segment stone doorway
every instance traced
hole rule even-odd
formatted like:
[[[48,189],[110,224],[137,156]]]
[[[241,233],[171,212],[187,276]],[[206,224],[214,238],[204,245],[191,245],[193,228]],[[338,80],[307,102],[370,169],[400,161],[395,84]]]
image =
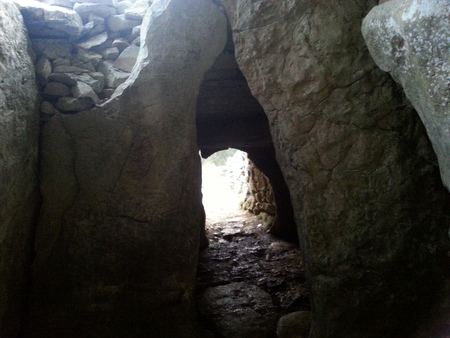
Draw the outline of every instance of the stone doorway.
[[[248,336],[274,336],[277,321],[282,315],[295,311],[309,310],[309,298],[304,276],[302,256],[299,249],[296,225],[288,189],[277,161],[267,118],[263,109],[251,93],[246,80],[239,68],[234,55],[234,48],[230,35],[225,49],[217,58],[213,66],[205,74],[197,101],[197,113],[196,117],[198,144],[202,158],[206,158],[222,150],[233,148],[243,151],[254,164],[268,179],[273,190],[277,216],[269,234],[263,226],[264,221],[238,209],[228,218],[211,221],[207,212],[206,230],[203,237],[208,239],[209,246],[200,251],[197,281],[197,303],[202,325],[219,336],[232,336],[236,334]]]
[[[273,189],[274,196],[277,207],[277,221],[270,232],[291,242],[298,243],[297,232],[289,191],[277,161],[267,118],[263,109],[259,103],[252,95],[245,78],[236,62],[231,34],[229,34],[227,43],[223,52],[219,55],[211,68],[205,73],[198,97],[196,119],[198,146],[202,157],[206,158],[218,151],[230,148],[235,148],[247,153],[249,158],[262,173],[267,176]]]

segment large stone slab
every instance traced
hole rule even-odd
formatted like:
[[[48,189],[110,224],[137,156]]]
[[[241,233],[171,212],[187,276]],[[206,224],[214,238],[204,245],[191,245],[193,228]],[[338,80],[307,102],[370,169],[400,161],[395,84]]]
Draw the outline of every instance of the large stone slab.
[[[227,29],[225,16],[214,3],[201,0],[161,0],[144,20],[143,29],[145,33],[138,62],[129,80],[116,90],[116,96],[100,108],[71,115],[55,115],[43,130],[41,180],[43,204],[36,240],[36,259],[33,266],[33,290],[27,335],[45,337],[197,337],[193,296],[201,220],[200,163],[196,142],[195,113],[196,100],[204,73],[224,47]]]
[[[47,5],[47,4],[31,0],[27,1],[21,0],[14,0],[20,9],[27,25],[29,35],[33,37],[60,38],[78,37],[83,29],[83,23],[81,18],[75,11],[63,7]]]
[[[0,74],[1,79],[0,84],[0,337],[19,337],[21,320],[28,281],[32,248],[31,240],[37,216],[38,196],[37,181],[39,116],[37,106],[37,89],[33,66],[27,51],[28,47],[27,38],[22,17],[14,4],[8,0],[0,1]]]
[[[450,190],[450,101],[449,90],[450,56],[449,46],[450,36],[450,6],[448,1],[436,1],[416,0],[405,2],[396,0],[374,7],[364,20],[362,31],[372,56],[377,64],[381,69],[390,73],[396,81],[402,85],[408,98],[416,109],[424,123],[439,161],[442,179],[446,187]]]
[[[278,159],[291,194],[302,247],[305,253],[313,314],[310,338],[405,336],[416,326],[419,310],[416,305],[419,299],[421,306],[429,306],[433,299],[433,293],[442,283],[442,269],[437,262],[445,257],[442,244],[448,224],[448,194],[440,183],[434,156],[421,122],[410,107],[406,106],[399,87],[373,64],[362,37],[360,27],[363,18],[370,9],[369,2],[319,1],[221,0],[231,24],[238,63],[246,78],[253,94],[262,105],[268,116]]]

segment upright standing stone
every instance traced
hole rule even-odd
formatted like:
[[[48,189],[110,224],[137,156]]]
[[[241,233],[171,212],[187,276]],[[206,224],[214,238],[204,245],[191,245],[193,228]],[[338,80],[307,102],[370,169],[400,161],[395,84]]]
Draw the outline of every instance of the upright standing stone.
[[[383,5],[374,7],[364,20],[362,31],[372,56],[377,64],[381,69],[390,73],[404,88],[406,95],[418,112],[426,127],[439,161],[442,179],[446,187],[450,190],[450,80],[450,2],[443,0],[435,1],[413,0],[408,2],[398,1],[390,1]]]
[[[195,117],[197,97],[204,73],[212,64],[225,45],[227,32],[225,16],[212,1],[196,0],[160,0],[154,6],[155,10],[143,21],[144,41],[138,63],[128,81],[116,90],[116,96],[102,107],[72,115],[56,115],[49,121],[43,132],[41,177],[43,204],[36,240],[36,259],[33,266],[33,291],[27,334],[42,337],[197,337],[193,298],[202,209],[200,185],[200,164],[196,139]]]
[[[0,337],[14,338],[19,336],[27,285],[32,248],[31,240],[37,216],[38,197],[37,180],[39,118],[37,107],[37,89],[33,65],[27,52],[28,46],[26,33],[20,12],[10,0],[1,0],[0,5],[0,120]]]
[[[419,312],[433,301],[433,293],[442,283],[441,257],[443,253],[442,240],[449,223],[448,197],[439,180],[432,150],[422,126],[414,111],[405,105],[401,92],[392,80],[378,69],[371,59],[361,34],[361,20],[375,3],[356,1],[321,1],[221,0],[231,24],[238,63],[248,82],[252,93],[262,105],[268,117],[278,159],[291,194],[301,242],[305,254],[313,314],[310,338],[342,337],[353,338],[406,337],[416,325]]]

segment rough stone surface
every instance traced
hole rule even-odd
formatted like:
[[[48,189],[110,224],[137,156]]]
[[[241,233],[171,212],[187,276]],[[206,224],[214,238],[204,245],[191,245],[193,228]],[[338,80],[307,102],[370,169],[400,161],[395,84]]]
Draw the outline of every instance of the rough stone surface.
[[[449,90],[450,56],[449,46],[450,36],[450,6],[448,1],[442,0],[436,1],[416,0],[405,2],[396,0],[373,8],[364,20],[362,31],[372,56],[377,64],[381,69],[390,73],[396,81],[402,85],[408,98],[411,102],[423,121],[438,158],[441,172],[441,176],[445,186],[450,190],[450,99]]]
[[[142,20],[144,17],[147,11],[150,6],[149,1],[145,0],[136,0],[132,7],[124,11],[124,14],[127,19],[134,20]]]
[[[91,98],[94,103],[98,104],[100,101],[97,95],[93,89],[92,87],[85,83],[80,81],[79,80],[73,88],[72,86],[71,92],[72,90],[72,95],[76,98]]]
[[[55,108],[51,102],[45,101],[41,103],[41,112],[48,115],[54,115],[60,112],[59,111],[59,110]]]
[[[65,7],[71,9],[72,9],[73,5],[73,3],[69,0],[46,0],[42,1],[42,2],[49,5]]]
[[[73,8],[83,19],[88,18],[89,18],[90,15],[94,15],[102,18],[106,18],[110,16],[115,14],[116,12],[115,8],[103,4],[93,3],[75,3],[74,7]]]
[[[261,212],[265,212],[271,215],[276,215],[276,206],[271,185],[269,180],[250,160],[247,170],[247,182],[248,194],[243,205],[243,209],[248,210],[255,214],[260,214]]]
[[[296,312],[290,313],[280,318],[278,322],[277,327],[276,333],[278,338],[308,338],[311,324],[311,311],[298,311]]]
[[[56,104],[56,108],[64,112],[77,112],[86,110],[94,106],[94,101],[90,98],[86,98],[66,97],[62,97],[57,100]]]
[[[37,174],[38,152],[38,137],[39,123],[37,109],[37,89],[32,62],[27,52],[28,46],[27,37],[21,15],[14,4],[9,0],[0,1],[0,72],[1,76],[0,87],[0,336],[14,338],[19,336],[22,312],[26,293],[27,280],[31,250],[31,237],[33,233],[38,203]]]
[[[103,80],[103,74],[98,72],[88,73],[90,74],[84,73],[80,74],[68,73],[54,73],[49,76],[49,80],[56,82],[60,82],[69,86],[73,86],[79,81],[83,82],[87,84],[93,88],[95,92],[100,92],[103,87],[104,78]]]
[[[253,94],[262,105],[268,117],[278,159],[292,197],[302,247],[305,253],[313,314],[311,338],[338,337],[355,337],[406,336],[414,329],[420,310],[432,303],[434,288],[442,284],[442,270],[439,262],[444,259],[443,240],[448,224],[448,195],[439,181],[434,156],[422,125],[412,109],[406,105],[399,89],[391,79],[376,68],[365,46],[360,29],[362,20],[375,2],[268,1],[221,0],[231,24],[238,63],[246,78]],[[418,299],[423,308],[417,308]]]
[[[140,24],[140,21],[127,19],[124,14],[120,14],[118,15],[113,15],[109,17],[107,22],[108,24],[109,29],[114,32],[119,31],[130,29]]]
[[[102,50],[102,55],[105,60],[116,60],[119,55],[119,49],[116,47],[110,47],[112,48],[108,48],[103,51]]]
[[[45,86],[47,84],[48,78],[52,71],[52,67],[50,62],[47,58],[43,57],[36,62],[35,69],[36,77],[38,82],[41,86]]]
[[[131,72],[136,61],[139,53],[140,48],[139,47],[134,45],[130,45],[130,46],[123,50],[123,51],[116,60],[113,65],[116,68],[123,70],[127,72]]]
[[[196,140],[195,117],[196,100],[203,75],[223,48],[226,40],[226,17],[214,3],[201,0],[161,0],[154,4],[155,9],[143,22],[144,38],[139,63],[127,82],[117,89],[115,96],[102,107],[76,114],[56,115],[47,124],[43,132],[41,180],[43,203],[36,239],[36,258],[33,265],[33,290],[27,334],[42,337],[197,337],[193,299],[201,216],[200,165]],[[176,92],[166,88],[179,88]]]
[[[70,94],[70,88],[66,85],[62,83],[58,82],[49,82],[45,87],[43,91],[43,95],[48,98],[57,98],[67,96],[71,95]]]
[[[69,55],[72,47],[67,41],[66,39],[33,39],[32,44],[33,50],[38,56],[42,56],[46,57],[50,60],[54,60],[60,57],[64,58]]]
[[[215,323],[217,332],[223,337],[239,337],[248,338],[269,337],[276,320],[275,310],[270,294],[257,286],[238,282],[209,288],[205,291],[199,302],[199,311],[209,320]]]
[[[77,47],[88,50],[94,47],[102,45],[107,40],[108,36],[107,32],[103,32],[99,34],[92,37],[85,41],[78,43]]]
[[[108,88],[116,88],[127,80],[130,74],[127,72],[120,71],[116,69],[113,67],[113,63],[110,61],[106,60],[101,62],[98,69],[104,76],[105,82],[105,87]]]
[[[26,23],[28,30],[28,34],[33,37],[58,38],[78,37],[83,29],[83,24],[79,15],[73,10],[57,6],[52,6],[36,1],[31,1],[15,0],[20,9]]]

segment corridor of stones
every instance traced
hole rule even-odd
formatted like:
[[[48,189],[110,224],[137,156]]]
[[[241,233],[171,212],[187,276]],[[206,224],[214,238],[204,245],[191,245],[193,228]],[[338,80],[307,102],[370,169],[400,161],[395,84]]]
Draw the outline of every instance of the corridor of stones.
[[[205,231],[202,236],[198,267],[196,294],[199,317],[203,327],[218,337],[275,337],[276,323],[281,316],[296,311],[303,311],[308,316],[310,307],[293,213],[288,190],[275,156],[267,119],[262,108],[251,94],[248,85],[235,60],[232,43],[230,39],[224,51],[205,75],[197,102],[197,133],[201,156],[209,160],[203,160],[203,202],[206,213]],[[273,191],[274,204],[264,211],[252,209],[252,203],[244,202],[248,186],[241,181],[256,179],[242,176],[247,172],[255,172],[265,178],[255,185],[263,186],[268,183],[267,189]],[[213,164],[227,159],[232,168],[222,178]],[[235,187],[235,195],[218,183],[227,177]],[[243,151],[232,150],[222,151],[232,147]],[[247,169],[250,162],[253,171]],[[216,171],[211,172],[211,164]]]

